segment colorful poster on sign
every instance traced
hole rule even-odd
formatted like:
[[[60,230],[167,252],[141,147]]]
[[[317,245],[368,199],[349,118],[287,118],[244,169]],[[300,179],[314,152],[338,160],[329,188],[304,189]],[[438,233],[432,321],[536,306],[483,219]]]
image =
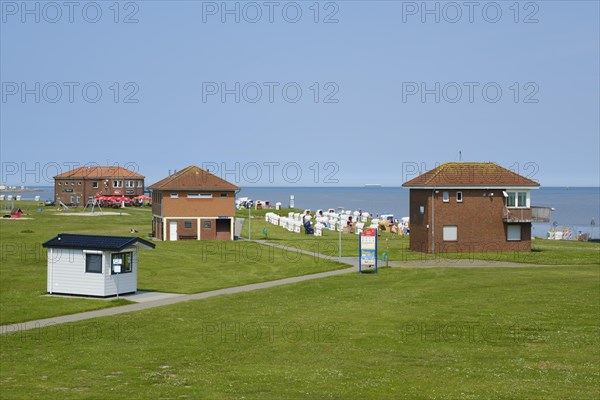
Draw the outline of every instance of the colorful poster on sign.
[[[362,268],[375,268],[375,272],[378,272],[377,257],[377,229],[373,228],[368,228],[363,231],[360,235],[359,240],[359,272],[362,272]]]

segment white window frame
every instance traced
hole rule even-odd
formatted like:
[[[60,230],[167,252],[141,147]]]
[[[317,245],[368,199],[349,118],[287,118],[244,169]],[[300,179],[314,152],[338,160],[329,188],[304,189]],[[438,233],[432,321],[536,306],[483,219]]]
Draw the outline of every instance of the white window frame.
[[[442,199],[444,203],[448,203],[450,200],[450,196],[448,191],[444,191],[442,195]]]
[[[508,190],[502,194],[506,193],[506,207],[511,208],[530,208],[530,192],[521,190]],[[519,194],[525,194],[525,204],[521,204],[519,200]],[[514,205],[509,205],[509,201],[514,195]]]
[[[121,180],[113,180],[113,187],[116,188],[122,188],[123,186],[123,181]]]
[[[177,193],[171,193],[170,196],[171,199],[177,199],[179,198],[179,194]]]
[[[127,180],[126,183],[126,188],[134,188],[135,186],[134,181],[130,180]]]
[[[137,183],[137,187],[139,188],[143,187],[143,182],[140,180],[138,180]]]
[[[458,241],[458,226],[456,225],[445,225],[442,230],[443,234],[443,241],[448,242],[454,242]]]
[[[99,186],[99,182],[97,181],[93,181],[92,184],[92,188],[98,188]]]
[[[133,273],[134,256],[132,251],[123,251],[116,253],[111,253],[110,260],[111,260],[110,271],[111,276],[117,273],[114,270],[114,259],[120,257],[122,259],[121,270],[119,274]],[[126,264],[125,260],[129,261],[128,269],[127,270],[123,268]]]
[[[214,196],[210,193],[188,193],[187,196],[187,198],[198,199],[202,199],[211,198]]]
[[[457,191],[456,194],[456,202],[463,202],[463,193],[461,191]]]

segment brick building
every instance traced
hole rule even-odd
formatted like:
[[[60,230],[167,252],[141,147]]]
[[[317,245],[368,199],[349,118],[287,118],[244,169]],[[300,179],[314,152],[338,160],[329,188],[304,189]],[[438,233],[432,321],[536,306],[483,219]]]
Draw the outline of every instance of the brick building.
[[[160,240],[234,240],[235,195],[239,187],[196,166],[190,166],[151,185],[152,195],[152,211],[153,215],[152,230],[153,237]]]
[[[531,251],[531,224],[533,220],[531,206],[530,191],[539,187],[538,183],[493,163],[452,162],[443,164],[404,183],[403,187],[410,188],[410,250],[426,253],[467,252]]]
[[[95,197],[100,196],[123,196],[131,198],[144,194],[144,176],[125,168],[118,166],[95,166],[91,167],[83,166],[54,176],[54,201],[58,205],[60,201],[65,204],[71,206],[82,206]]]

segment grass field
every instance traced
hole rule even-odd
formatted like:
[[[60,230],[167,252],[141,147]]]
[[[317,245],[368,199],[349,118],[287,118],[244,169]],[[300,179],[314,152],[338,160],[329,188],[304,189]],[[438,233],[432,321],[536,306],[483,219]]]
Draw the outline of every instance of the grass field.
[[[76,298],[46,297],[47,252],[41,244],[61,232],[131,236],[130,229],[138,230],[137,235],[146,238],[151,229],[151,216],[149,208],[128,207],[122,212],[129,215],[77,216],[81,210],[58,212],[49,207],[44,207],[42,212],[38,212],[35,202],[19,202],[30,219],[18,220],[0,220],[0,261],[0,324],[19,322],[120,305],[128,302],[124,300],[111,301]],[[139,252],[138,289],[182,293],[193,293],[343,268],[348,266],[301,254],[294,249],[283,250],[248,242],[180,241],[176,242],[157,242],[156,249]]]
[[[600,347],[599,328],[600,275],[598,266],[577,267],[437,269],[382,269],[379,275],[344,275],[263,290],[177,304],[156,309],[2,336],[0,381],[3,398],[136,398],[269,399],[384,399],[415,398],[456,399],[597,399],[600,394]]]
[[[387,232],[381,232],[379,239],[379,254],[386,252],[390,261],[408,261],[446,259],[463,260],[478,260],[512,262],[546,265],[600,265],[600,243],[568,241],[555,241],[543,239],[533,239],[531,252],[503,252],[491,251],[487,253],[465,253],[459,254],[453,253],[432,255],[409,251],[409,238],[391,234]],[[263,230],[267,229],[267,240],[286,246],[293,250],[298,248],[312,252],[317,252],[332,256],[337,256],[339,252],[338,240],[339,236],[337,231],[324,230],[322,237],[290,232],[283,228],[269,223],[264,220],[264,214],[271,210],[252,210],[251,239],[266,239]],[[358,236],[354,234],[342,234],[342,256],[358,256]],[[246,218],[242,231],[242,237],[248,237],[247,210],[238,210],[237,217]],[[291,209],[283,209],[277,213],[285,216]]]

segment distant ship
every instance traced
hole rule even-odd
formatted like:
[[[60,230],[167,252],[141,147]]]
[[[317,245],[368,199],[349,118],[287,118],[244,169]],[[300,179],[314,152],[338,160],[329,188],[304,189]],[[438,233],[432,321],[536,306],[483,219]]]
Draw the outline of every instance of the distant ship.
[[[380,187],[383,185],[379,184],[366,184],[363,186],[368,187]]]

